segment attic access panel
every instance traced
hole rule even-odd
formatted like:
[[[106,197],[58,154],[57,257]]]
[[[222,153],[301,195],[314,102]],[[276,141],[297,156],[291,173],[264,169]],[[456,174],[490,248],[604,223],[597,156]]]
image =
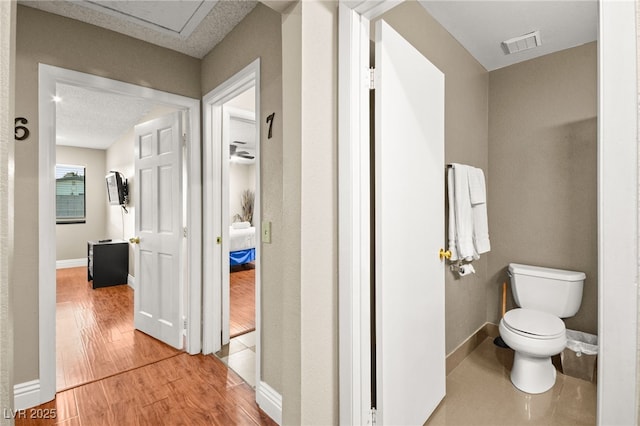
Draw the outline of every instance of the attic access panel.
[[[168,34],[185,38],[189,36],[212,9],[217,4],[218,0],[206,0],[166,1],[103,1],[86,0],[77,4],[147,27]]]

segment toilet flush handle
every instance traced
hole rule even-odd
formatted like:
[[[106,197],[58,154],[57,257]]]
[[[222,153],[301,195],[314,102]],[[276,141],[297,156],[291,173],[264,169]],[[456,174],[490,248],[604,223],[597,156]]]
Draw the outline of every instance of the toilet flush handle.
[[[450,259],[452,255],[451,251],[449,250],[445,251],[445,250],[441,248],[439,251],[439,256],[440,260],[446,259]]]

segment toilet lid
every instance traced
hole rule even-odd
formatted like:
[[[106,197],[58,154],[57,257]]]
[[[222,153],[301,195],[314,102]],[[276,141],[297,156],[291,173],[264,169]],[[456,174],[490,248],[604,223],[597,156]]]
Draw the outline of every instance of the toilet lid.
[[[565,333],[565,323],[559,318],[549,313],[523,308],[517,308],[507,312],[503,318],[504,323],[510,328],[515,331],[535,336],[546,337],[550,337],[559,335]]]

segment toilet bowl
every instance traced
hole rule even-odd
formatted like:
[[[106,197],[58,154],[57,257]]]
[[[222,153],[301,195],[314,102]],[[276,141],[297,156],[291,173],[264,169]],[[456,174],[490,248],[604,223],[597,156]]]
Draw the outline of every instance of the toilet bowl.
[[[566,347],[566,331],[564,323],[560,318],[548,313],[531,309],[518,308],[507,312],[500,322],[499,327],[500,334],[505,343],[515,351],[513,367],[511,373],[511,380],[515,387],[526,393],[535,394],[543,393],[553,387],[556,379],[556,370],[551,361],[551,357],[561,352]]]
[[[526,393],[535,394],[543,393],[553,387],[556,377],[556,371],[551,361],[551,356],[562,352],[566,345],[566,331],[564,323],[561,318],[567,318],[576,314],[581,304],[584,281],[587,276],[582,272],[511,263],[508,269],[514,301],[520,307],[506,312],[499,324],[500,335],[505,343],[515,351],[511,380],[515,387]]]

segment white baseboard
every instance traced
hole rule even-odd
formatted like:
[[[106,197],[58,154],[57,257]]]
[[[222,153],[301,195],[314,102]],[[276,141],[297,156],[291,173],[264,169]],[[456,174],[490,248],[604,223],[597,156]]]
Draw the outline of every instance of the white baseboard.
[[[78,267],[87,267],[87,259],[86,257],[84,258],[75,259],[57,260],[56,263],[56,268],[59,269]]]
[[[282,425],[282,396],[265,382],[261,381],[256,388],[256,402],[263,411],[279,425]]]
[[[127,282],[128,286],[135,290],[135,277],[129,274],[128,273]]]
[[[14,410],[22,410],[36,406],[42,403],[40,399],[40,380],[34,380],[32,381],[26,382],[14,385]]]

